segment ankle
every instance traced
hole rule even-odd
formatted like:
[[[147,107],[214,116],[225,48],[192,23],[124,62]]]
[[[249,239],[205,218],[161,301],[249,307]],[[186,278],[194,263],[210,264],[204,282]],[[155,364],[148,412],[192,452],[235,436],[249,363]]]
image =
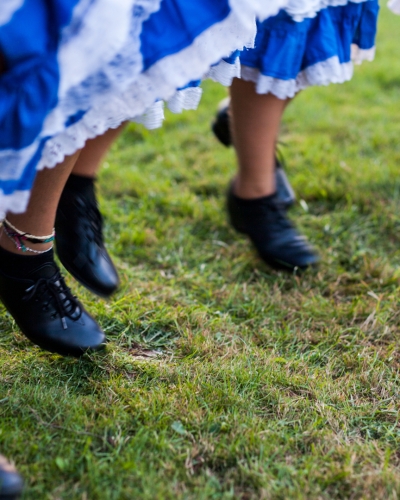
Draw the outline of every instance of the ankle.
[[[1,273],[10,277],[22,279],[29,275],[33,271],[39,268],[45,264],[52,263],[54,264],[54,254],[52,249],[45,253],[36,255],[19,254],[7,250],[0,246],[0,269]]]
[[[238,176],[233,182],[233,194],[239,198],[247,200],[262,198],[274,195],[276,192],[276,187],[274,182],[267,183],[257,182],[250,181],[244,180]]]

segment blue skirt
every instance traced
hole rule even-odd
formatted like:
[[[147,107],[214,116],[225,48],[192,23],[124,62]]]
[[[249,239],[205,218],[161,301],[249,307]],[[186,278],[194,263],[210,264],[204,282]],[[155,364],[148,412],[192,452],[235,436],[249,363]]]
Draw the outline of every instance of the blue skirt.
[[[328,7],[321,10],[314,17],[296,21],[283,9],[277,15],[259,24],[254,48],[245,50],[240,54],[241,74],[243,79],[254,82],[258,93],[262,94],[271,93],[281,99],[291,98],[299,91],[309,86],[344,82],[351,79],[353,72],[353,62],[360,63],[364,60],[372,60],[375,52],[375,40],[379,7],[377,0],[369,0],[359,3],[348,2],[345,6]],[[236,62],[235,56],[226,60],[232,64]]]
[[[0,0],[0,218],[8,211],[23,212],[26,208],[36,172],[42,168],[52,167],[82,147],[88,139],[95,137],[129,119],[138,119],[148,111],[163,113],[158,102],[171,99],[176,108],[194,106],[195,92],[191,88],[186,93],[186,102],[173,98],[177,88],[184,87],[189,81],[200,79],[212,65],[236,49],[252,46],[255,34],[255,15],[276,15],[283,0],[264,2],[255,0],[95,0]]]

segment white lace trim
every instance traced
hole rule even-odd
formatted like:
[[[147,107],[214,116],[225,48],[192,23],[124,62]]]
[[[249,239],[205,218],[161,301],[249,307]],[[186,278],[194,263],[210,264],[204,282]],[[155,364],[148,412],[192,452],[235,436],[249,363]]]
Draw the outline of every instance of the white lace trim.
[[[233,78],[240,78],[241,74],[241,69],[240,60],[238,57],[233,65],[222,60],[221,62],[211,68],[204,77],[220,83],[225,86],[231,86]]]
[[[312,18],[316,16],[318,12],[325,8],[330,7],[334,7],[347,5],[349,3],[362,3],[368,0],[288,0],[284,9],[295,21],[300,22],[307,18]]]
[[[171,112],[178,114],[185,110],[196,110],[200,102],[202,95],[202,88],[198,87],[184,89],[177,92],[167,101],[167,105]],[[161,126],[161,123],[158,125]]]
[[[24,1],[25,0],[1,0],[0,13],[0,26],[5,24],[9,22],[13,15],[22,5]]]
[[[229,2],[232,9],[239,17],[242,11],[245,17],[250,12],[260,20],[264,20],[268,18],[277,14],[279,10],[287,6],[289,0],[230,0]],[[298,0],[291,0],[296,3]],[[300,1],[311,1],[309,0],[299,0]]]
[[[388,3],[388,7],[396,14],[400,15],[400,0],[390,0]]]
[[[351,52],[351,58],[354,63],[358,65],[365,61],[367,61],[371,62],[374,60],[376,52],[376,47],[372,47],[371,49],[362,49],[356,45],[352,43]]]
[[[235,10],[223,21],[211,27],[200,35],[191,45],[177,54],[166,57],[138,76],[135,82],[124,92],[105,96],[97,105],[92,107],[81,120],[47,142],[38,169],[46,167],[53,167],[67,156],[82,148],[87,140],[102,134],[110,128],[115,128],[125,121],[143,121],[141,117],[146,111],[152,116],[153,103],[161,99],[167,101],[175,95],[176,89],[182,87],[192,80],[200,80],[213,64],[232,53],[235,49],[253,46],[255,33],[254,11],[250,8],[244,9],[239,13]],[[241,2],[245,5],[246,0],[234,0]]]
[[[165,118],[164,111],[164,101],[158,101],[152,105],[144,114],[131,120],[137,123],[144,125],[147,129],[152,130],[159,128],[162,124]]]
[[[242,66],[242,78],[245,80],[255,82],[257,93],[262,94],[266,94],[271,93],[280,99],[292,98],[300,91],[311,86],[325,86],[334,83],[343,83],[352,79],[353,73],[353,62],[344,63],[340,63],[338,57],[336,56],[310,66],[298,74],[297,79],[284,80],[263,75],[258,69],[245,66]],[[374,53],[374,49],[366,50],[362,50],[357,47],[357,51],[354,47],[353,51],[356,57],[356,63],[359,64],[364,60],[370,60]]]
[[[29,201],[30,192],[24,191],[16,191],[10,195],[6,195],[0,189],[0,219],[3,220],[6,216],[7,212],[20,213],[25,211]]]

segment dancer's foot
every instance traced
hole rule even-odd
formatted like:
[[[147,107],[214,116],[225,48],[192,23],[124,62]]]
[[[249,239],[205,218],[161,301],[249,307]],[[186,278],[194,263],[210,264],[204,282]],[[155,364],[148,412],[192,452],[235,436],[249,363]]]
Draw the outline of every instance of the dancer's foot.
[[[267,264],[276,269],[281,269],[292,271],[297,268],[302,269],[316,265],[319,260],[318,256],[303,236],[301,236],[289,220],[276,194],[270,196],[248,200],[237,197],[234,193],[232,184],[228,192],[227,207],[231,224],[236,230],[249,236],[261,257]]]
[[[20,329],[33,343],[46,350],[63,355],[79,356],[88,351],[97,351],[105,346],[105,335],[93,318],[86,312],[82,305],[72,294],[53,259],[53,254],[52,250],[43,254],[32,256],[26,256],[12,253],[0,248],[0,298],[9,312],[13,317]]]
[[[21,477],[18,473],[14,466],[9,463],[6,458],[0,455],[0,500],[17,500],[22,492],[23,488],[23,482]]]
[[[82,176],[71,175],[63,191],[58,207],[55,226],[56,232],[56,251],[64,267],[83,285],[91,291],[103,297],[108,297],[116,290],[119,284],[118,274],[110,257],[104,245],[102,228],[103,224],[102,217],[99,211],[95,193],[94,179]]]
[[[232,143],[229,120],[229,97],[220,103],[215,119],[212,124],[212,131],[220,142],[228,148]],[[283,208],[287,209],[294,204],[296,197],[293,189],[288,179],[281,163],[277,157],[275,159],[275,177],[277,196]]]

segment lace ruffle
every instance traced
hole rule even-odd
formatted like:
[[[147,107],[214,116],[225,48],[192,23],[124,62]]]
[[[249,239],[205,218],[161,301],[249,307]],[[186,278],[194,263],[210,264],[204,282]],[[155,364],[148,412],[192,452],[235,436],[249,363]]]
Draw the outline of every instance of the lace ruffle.
[[[167,106],[171,112],[177,114],[181,113],[185,110],[196,110],[201,100],[202,90],[200,87],[190,87],[177,91],[173,97],[166,102]],[[144,125],[147,129],[152,130],[161,127],[165,117],[164,112],[164,101],[158,101],[152,106],[142,115],[131,120],[132,121]]]
[[[351,58],[354,63],[358,65],[365,61],[367,61],[371,62],[374,60],[376,52],[376,47],[372,47],[371,49],[362,49],[356,45],[354,43],[351,48]]]
[[[244,16],[248,16],[250,12],[252,16],[256,16],[261,21],[266,19],[277,14],[279,10],[283,8],[287,5],[289,0],[230,0],[229,2],[233,11],[235,12],[240,16],[242,11]],[[298,0],[291,0],[296,3]],[[311,1],[309,0],[299,0],[302,1]]]
[[[318,12],[325,8],[330,7],[335,7],[347,5],[349,3],[361,3],[368,0],[288,0],[288,2],[284,9],[295,21],[300,22],[307,18],[312,18],[316,16]]]
[[[12,194],[8,195],[0,191],[0,218],[4,219],[8,211],[15,213],[21,213],[25,211],[29,201],[30,192],[26,191],[14,191]]]
[[[292,98],[300,91],[311,86],[326,86],[333,83],[338,84],[351,80],[353,73],[353,62],[344,63],[340,63],[339,58],[336,56],[308,67],[297,75],[297,79],[283,80],[263,75],[258,69],[242,66],[242,79],[256,83],[257,93],[262,94],[271,93],[280,99]],[[365,60],[372,61],[376,49],[364,50],[352,45],[352,53],[355,57],[354,63],[359,64]]]
[[[208,72],[205,77],[214,81],[220,83],[225,86],[230,86],[234,78],[240,78],[241,74],[240,61],[238,57],[234,63],[234,64],[229,63],[222,60],[221,62],[211,68]]]
[[[202,95],[202,89],[199,87],[190,87],[179,91],[175,93],[175,95],[167,101],[167,105],[171,112],[178,114],[185,110],[196,110],[200,102]],[[161,123],[158,124],[161,126]]]

